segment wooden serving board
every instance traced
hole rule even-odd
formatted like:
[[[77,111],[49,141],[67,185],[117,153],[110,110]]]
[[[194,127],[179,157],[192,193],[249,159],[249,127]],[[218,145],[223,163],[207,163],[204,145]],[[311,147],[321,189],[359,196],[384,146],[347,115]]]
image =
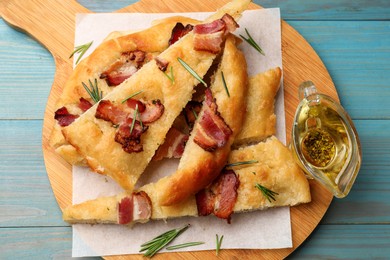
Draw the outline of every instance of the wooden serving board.
[[[3,19],[13,26],[29,34],[45,46],[54,57],[56,68],[55,78],[49,95],[44,117],[42,143],[44,157],[46,168],[54,194],[61,209],[72,203],[72,185],[71,166],[55,153],[48,143],[50,132],[54,123],[54,105],[59,96],[66,81],[72,71],[72,60],[68,58],[74,47],[75,14],[91,12],[73,0],[31,0],[27,1],[9,0],[1,0],[0,5],[0,13]],[[316,53],[303,37],[288,24],[282,20],[282,47],[287,140],[289,141],[294,113],[298,103],[297,89],[300,83],[309,79],[315,83],[320,92],[327,94],[338,100],[337,92],[326,68]],[[293,237],[293,248],[265,250],[222,250],[220,254],[221,258],[278,259],[286,257],[298,247],[310,234],[318,224],[328,208],[333,197],[331,193],[314,181],[310,181],[313,202],[291,208],[292,233]],[[214,11],[229,1],[227,0],[215,0],[211,1],[201,0],[184,1],[174,0],[155,1],[151,0],[141,0],[141,1],[122,9],[116,12],[175,12]],[[215,251],[204,251],[200,252],[170,253],[169,259],[207,259],[215,257]],[[125,259],[129,256],[113,256],[106,259]],[[251,4],[250,9],[262,8],[259,5]],[[168,254],[159,254],[155,258],[165,258]],[[141,255],[131,255],[132,258],[143,259]]]

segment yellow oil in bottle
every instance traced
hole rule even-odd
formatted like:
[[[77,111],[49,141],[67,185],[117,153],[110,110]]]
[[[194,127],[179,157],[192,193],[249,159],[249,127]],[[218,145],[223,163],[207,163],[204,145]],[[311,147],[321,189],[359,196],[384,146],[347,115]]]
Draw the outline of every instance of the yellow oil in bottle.
[[[343,173],[342,170],[350,156],[351,152],[351,138],[349,137],[343,120],[337,112],[323,103],[324,102],[314,105],[309,103],[303,105],[301,112],[296,123],[300,133],[298,137],[299,143],[301,147],[302,154],[304,158],[310,166],[322,172],[328,179],[329,185],[338,186],[341,176],[338,175]]]

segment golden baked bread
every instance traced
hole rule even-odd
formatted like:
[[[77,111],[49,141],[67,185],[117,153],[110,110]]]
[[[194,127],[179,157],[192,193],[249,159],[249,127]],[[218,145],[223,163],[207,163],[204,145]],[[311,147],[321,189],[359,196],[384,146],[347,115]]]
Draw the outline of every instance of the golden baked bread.
[[[236,138],[233,145],[234,147],[238,147],[241,145],[246,145],[249,143],[256,143],[272,135],[276,135],[276,116],[274,112],[274,105],[275,97],[279,89],[282,74],[281,69],[277,67],[249,78],[249,83],[247,100],[246,113],[242,129]]]
[[[177,170],[171,175],[161,179],[156,184],[156,189],[159,193],[159,203],[163,206],[170,206],[184,201],[189,197],[212,182],[218,175],[226,163],[234,139],[241,129],[245,111],[245,102],[247,90],[247,76],[246,61],[244,55],[236,46],[236,38],[232,35],[226,40],[224,51],[218,68],[213,77],[210,89],[217,106],[217,110],[220,116],[231,130],[232,132],[222,146],[216,148],[215,150],[209,151],[199,145],[196,141],[197,131],[204,131],[202,125],[204,113],[208,106],[204,102],[188,141],[186,145]],[[222,74],[225,80],[227,90],[223,84]]]
[[[258,210],[283,206],[292,206],[310,202],[311,198],[309,184],[302,171],[295,162],[289,149],[282,144],[276,137],[271,137],[264,142],[254,145],[241,148],[238,150],[232,151],[229,157],[229,163],[233,163],[256,160],[256,163],[247,164],[231,167],[238,177],[240,183],[237,190],[237,199],[234,205],[234,213]],[[124,196],[129,196],[128,192],[117,196],[99,198],[95,200],[91,200],[80,204],[67,207],[63,213],[63,219],[69,223],[107,223],[118,224],[118,206]],[[194,195],[181,204],[166,207],[158,205],[159,197],[158,187],[153,183],[142,186],[139,190],[147,193],[151,202],[151,214],[150,219],[164,219],[176,217],[191,216],[198,216],[198,206]],[[263,186],[276,193],[273,200],[268,200],[255,185],[257,184]],[[146,222],[150,218],[145,218],[137,221],[133,220],[126,224],[131,225],[137,222]]]
[[[94,105],[94,102],[89,95],[81,83],[85,83],[89,87],[89,80],[93,83],[96,78],[99,89],[104,96],[116,88],[108,85],[105,79],[101,78],[101,74],[109,68],[113,64],[119,61],[122,53],[138,51],[139,50],[146,53],[146,62],[166,49],[174,27],[179,22],[185,25],[190,24],[196,24],[200,21],[180,16],[175,16],[160,20],[153,26],[145,30],[125,35],[123,31],[111,35],[86,58],[81,61],[76,67],[70,77],[67,81],[61,94],[55,105],[55,110],[65,107],[70,114],[78,116],[83,113],[79,106],[81,97]],[[85,165],[86,161],[76,150],[76,149],[67,142],[61,132],[62,128],[57,120],[51,132],[50,141],[50,145],[67,161],[71,164]]]

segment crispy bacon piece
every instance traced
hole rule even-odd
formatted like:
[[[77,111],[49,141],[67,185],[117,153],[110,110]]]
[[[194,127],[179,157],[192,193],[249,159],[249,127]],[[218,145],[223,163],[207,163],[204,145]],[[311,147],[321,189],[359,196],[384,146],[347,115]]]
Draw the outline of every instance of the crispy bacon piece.
[[[158,67],[161,71],[165,72],[169,64],[169,62],[165,60],[164,59],[157,56],[156,58],[155,56],[155,60]]]
[[[115,125],[117,125],[125,121],[128,115],[128,113],[121,109],[110,101],[108,100],[101,100],[98,105],[95,115],[96,118],[104,120],[112,123]]]
[[[224,40],[224,36],[229,32],[233,32],[237,28],[239,27],[231,15],[225,14],[221,19],[213,21],[214,22],[204,24],[196,25],[194,28],[194,49],[198,51],[207,51],[213,53],[217,53],[221,51],[221,46]]]
[[[194,26],[190,24],[188,24],[184,27],[185,26],[181,23],[177,23],[173,29],[172,32],[171,37],[168,42],[169,46],[173,44],[178,41],[178,40],[189,32],[193,30]]]
[[[84,112],[85,112],[90,108],[92,107],[92,104],[87,100],[82,97],[78,100],[80,101],[78,107]]]
[[[217,109],[218,107],[215,100],[212,96],[210,89],[206,89],[205,94],[205,99],[203,107],[203,112],[201,116],[200,120],[198,120],[199,127],[196,131],[194,141],[196,143],[205,150],[211,152],[220,147],[224,146],[232,133],[232,131],[221,116]]]
[[[145,111],[146,107],[144,103],[139,100],[130,98],[126,102],[127,106],[133,109],[137,109],[135,108],[137,107],[139,113],[143,113]]]
[[[226,13],[221,19],[225,24],[228,32],[234,32],[238,27],[239,29],[239,26],[236,21],[235,21],[233,17]]]
[[[145,124],[154,122],[161,117],[164,111],[164,107],[158,99],[151,102],[145,103],[139,100],[133,99],[128,99],[125,104],[114,104],[108,100],[102,100],[100,101],[96,110],[95,117],[112,123],[118,127],[115,136],[115,141],[121,144],[124,151],[130,153],[143,151],[143,147],[141,143],[141,135],[149,128]],[[134,113],[136,107],[138,109],[138,113]],[[136,118],[132,117],[136,116]]]
[[[152,214],[152,204],[150,199],[146,192],[140,191],[141,192],[133,193],[130,195],[123,198],[118,204],[118,224],[124,225],[129,224],[134,221],[146,221],[150,219]]]
[[[145,60],[146,53],[140,50],[129,52],[123,52],[119,60],[113,63],[108,70],[104,71],[100,76],[101,79],[105,79],[109,86],[116,86],[120,84],[135,73],[143,64]]]
[[[132,196],[127,196],[123,198],[122,199],[118,204],[118,224],[127,224],[133,221],[133,204],[134,206],[133,196],[131,195]]]
[[[151,123],[155,121],[161,117],[164,111],[164,106],[161,102],[160,100],[154,100],[150,103],[149,101],[146,105],[145,110],[141,113],[140,117],[142,122],[148,124],[146,123]]]
[[[60,126],[63,127],[67,126],[74,122],[75,119],[78,118],[78,115],[74,115],[69,113],[66,107],[62,107],[55,111],[55,115],[54,117],[57,121]]]
[[[224,32],[222,31],[210,34],[200,34],[195,37],[194,38],[194,49],[198,51],[207,51],[213,53],[217,53],[221,51],[221,45],[224,40],[223,38]]]
[[[139,121],[135,119],[134,125],[133,122],[134,118],[128,117],[125,122],[122,123],[119,127],[115,135],[115,141],[121,144],[124,151],[130,153],[135,152],[139,152],[143,151],[143,147],[141,143],[141,135],[146,131],[148,127],[146,126],[141,125]]]
[[[168,131],[164,143],[160,145],[154,156],[152,160],[156,161],[161,160],[164,158],[180,158],[183,154],[186,143],[189,139],[189,135],[183,133],[177,129],[173,127]]]
[[[221,19],[217,19],[219,20],[215,20],[209,23],[196,25],[194,27],[194,34],[210,34],[222,31],[224,31],[226,26],[225,22]]]
[[[240,183],[238,178],[233,170],[227,170],[225,168],[213,183],[209,187],[200,191],[196,195],[196,200],[198,211],[199,216],[205,216],[213,214],[219,218],[226,219],[230,225],[230,219],[233,212],[234,206],[236,202],[238,193],[237,192]]]

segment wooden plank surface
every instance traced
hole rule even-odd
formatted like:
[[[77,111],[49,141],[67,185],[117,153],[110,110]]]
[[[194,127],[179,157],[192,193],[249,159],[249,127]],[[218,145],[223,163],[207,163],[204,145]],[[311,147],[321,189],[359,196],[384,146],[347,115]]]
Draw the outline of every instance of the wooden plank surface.
[[[388,1],[370,1],[369,5],[360,1],[326,1],[292,0],[288,1],[255,1],[259,4],[269,7],[279,6],[283,17],[309,41],[325,63],[337,87],[341,101],[353,117],[363,144],[363,164],[354,188],[346,199],[333,201],[322,222],[303,245],[294,252],[289,259],[327,259],[331,258],[350,259],[386,259],[390,255],[388,244],[390,219],[390,201],[389,190],[390,184],[389,139],[389,117],[390,79],[387,75],[390,66],[389,35],[389,18],[390,10]],[[62,222],[61,215],[52,193],[42,190],[49,184],[44,167],[40,142],[44,104],[51,86],[54,73],[54,62],[47,50],[29,37],[8,27],[0,18],[0,98],[0,135],[3,144],[0,143],[0,245],[1,259],[49,259],[54,258],[65,259],[70,258],[71,232],[70,227],[57,227],[66,224]],[[113,11],[134,2],[129,0],[113,1],[94,1],[82,0],[87,8],[97,12],[109,7]],[[36,145],[25,151],[22,137]],[[31,214],[22,208],[34,208],[32,212],[43,211],[45,215]],[[20,206],[20,210],[14,210],[15,203]],[[24,96],[25,88],[29,88],[28,95]],[[359,9],[353,9],[356,3],[360,4]],[[353,21],[340,21],[346,17]],[[365,28],[358,32],[353,28]],[[34,181],[29,185],[31,175]],[[15,65],[10,67],[5,64]]]

